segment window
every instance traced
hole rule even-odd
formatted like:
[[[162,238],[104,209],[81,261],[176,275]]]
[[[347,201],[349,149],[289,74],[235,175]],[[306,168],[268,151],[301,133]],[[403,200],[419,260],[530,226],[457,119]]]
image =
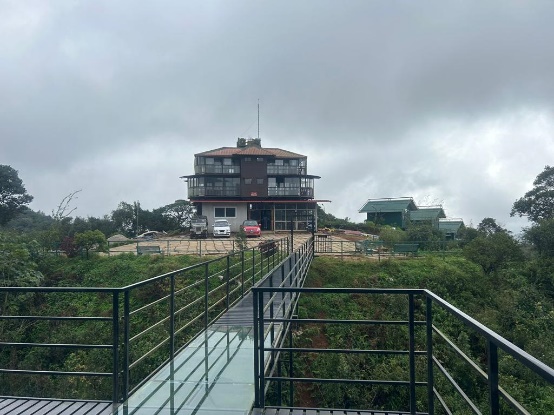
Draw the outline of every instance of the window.
[[[252,179],[250,178],[245,178],[244,180],[244,184],[247,185],[253,184],[252,183]]]
[[[205,164],[210,165],[210,164],[214,164],[214,158],[205,158]]]
[[[276,159],[275,161],[275,165],[280,166],[282,166],[284,163],[285,162],[281,159]]]
[[[263,185],[264,183],[264,179],[262,178],[258,178],[257,180],[256,178],[256,183],[259,185]]]
[[[230,166],[232,165],[232,159],[230,158],[224,158],[223,161],[223,165]]]
[[[256,161],[261,162],[265,161],[264,160],[263,157],[257,157]]]
[[[218,207],[214,208],[214,217],[217,218],[232,218],[236,217],[236,208],[232,207]]]
[[[253,161],[252,160],[252,158],[250,157],[246,157],[245,156],[244,161],[249,162]]]

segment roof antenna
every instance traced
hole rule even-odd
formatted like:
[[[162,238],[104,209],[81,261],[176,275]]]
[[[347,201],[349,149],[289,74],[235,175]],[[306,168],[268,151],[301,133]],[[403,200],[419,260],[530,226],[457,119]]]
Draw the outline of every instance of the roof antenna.
[[[260,136],[260,111],[259,98],[258,100],[258,108],[257,106],[258,112],[258,132],[257,137],[259,140]]]

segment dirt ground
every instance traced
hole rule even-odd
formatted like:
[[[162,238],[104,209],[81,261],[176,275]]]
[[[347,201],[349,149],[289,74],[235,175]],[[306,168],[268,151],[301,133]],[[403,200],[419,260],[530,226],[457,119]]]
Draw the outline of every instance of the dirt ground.
[[[123,253],[136,253],[138,246],[155,246],[160,248],[161,252],[165,255],[223,255],[235,250],[236,246],[236,241],[234,237],[226,238],[191,239],[188,236],[164,237],[148,240],[131,241],[124,245],[109,248],[109,255],[115,255]],[[247,243],[249,248],[257,247],[260,242],[271,240],[275,240],[288,237],[290,233],[268,233],[262,234],[261,238],[248,238]],[[304,243],[312,234],[303,232],[294,234],[294,245],[297,247]]]

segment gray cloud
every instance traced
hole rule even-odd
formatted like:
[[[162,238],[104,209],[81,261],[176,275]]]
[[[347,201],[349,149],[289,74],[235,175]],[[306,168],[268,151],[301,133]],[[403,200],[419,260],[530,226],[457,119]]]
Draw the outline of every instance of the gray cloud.
[[[553,32],[554,5],[547,1],[459,2],[419,2],[315,1],[262,3],[253,1],[165,2],[96,1],[65,4],[54,2],[3,2],[0,11],[0,162],[17,168],[34,198],[33,207],[48,212],[70,191],[82,188],[77,215],[101,215],[114,209],[119,201],[141,200],[144,206],[156,207],[187,195],[179,176],[192,172],[193,153],[232,144],[239,135],[256,136],[256,102],[261,99],[261,144],[308,154],[310,173],[321,175],[316,196],[333,200],[329,212],[361,220],[357,210],[368,197],[408,196],[444,201],[448,214],[477,222],[485,216],[496,217],[516,230],[523,222],[508,218],[511,203],[528,189],[532,180],[552,158],[554,50],[549,45]],[[140,178],[143,171],[155,172],[157,181],[145,186]]]

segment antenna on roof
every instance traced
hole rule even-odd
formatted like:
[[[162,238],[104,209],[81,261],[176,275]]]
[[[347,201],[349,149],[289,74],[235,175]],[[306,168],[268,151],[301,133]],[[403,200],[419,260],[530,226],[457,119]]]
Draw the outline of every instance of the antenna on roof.
[[[258,107],[257,105],[258,113],[258,132],[257,137],[259,140],[260,136],[260,111],[259,98],[258,100]]]

